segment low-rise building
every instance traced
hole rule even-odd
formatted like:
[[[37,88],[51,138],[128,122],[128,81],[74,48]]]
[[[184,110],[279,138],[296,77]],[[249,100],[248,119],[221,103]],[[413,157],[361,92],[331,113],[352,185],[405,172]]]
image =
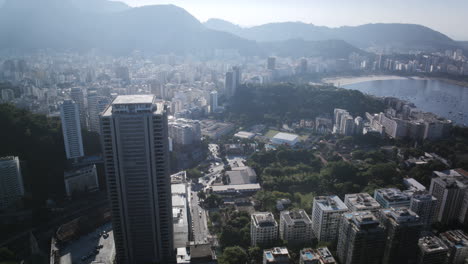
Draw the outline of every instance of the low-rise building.
[[[217,122],[219,121],[205,119],[200,121],[201,127],[201,131],[202,135],[208,137],[212,139],[218,139],[222,136],[232,132],[235,128],[233,124],[231,123]]]
[[[235,134],[234,133],[234,137],[236,137],[242,139],[251,139],[255,137],[255,134],[250,132],[244,131],[240,131]]]
[[[264,250],[263,257],[263,264],[289,264],[290,262],[290,258],[289,253],[287,248],[283,247],[275,247],[275,248]]]
[[[294,210],[290,211],[282,211],[280,215],[280,223],[279,230],[280,238],[290,243],[306,243],[312,241],[313,234],[312,229],[312,222],[307,214],[304,210]]]
[[[272,143],[276,145],[285,145],[293,146],[298,143],[299,137],[299,136],[294,134],[279,132],[281,133],[277,133],[271,140]]]
[[[67,196],[71,196],[75,193],[84,192],[88,192],[97,191],[99,188],[99,184],[97,176],[96,164],[88,166],[77,168],[64,172],[64,178],[65,188]]]
[[[316,252],[319,254],[322,264],[336,264],[335,258],[333,256],[330,251],[327,247],[321,247],[316,250]]]
[[[278,225],[272,213],[268,212],[259,212],[251,214],[251,242],[252,246],[265,244],[273,242],[278,239]]]
[[[307,249],[303,249],[300,251],[299,264],[320,264],[322,263],[320,257],[320,256],[315,250],[310,248],[305,248]]]
[[[241,167],[236,167],[231,169],[231,171],[227,171],[226,174],[229,178],[229,183],[233,185],[249,184],[256,183],[257,181],[257,176],[255,172],[251,167],[243,166]]]
[[[230,185],[214,185],[210,187],[212,192],[218,194],[228,195],[247,194],[253,194],[260,190],[261,190],[261,188],[260,184],[256,183],[252,184],[248,184]]]

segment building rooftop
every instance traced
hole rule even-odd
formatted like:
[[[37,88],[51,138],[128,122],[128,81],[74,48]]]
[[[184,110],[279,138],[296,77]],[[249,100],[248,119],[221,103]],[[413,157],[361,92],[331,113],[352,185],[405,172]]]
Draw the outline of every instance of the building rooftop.
[[[9,161],[18,159],[18,157],[14,156],[6,156],[4,157],[0,157],[0,161]]]
[[[386,188],[382,189],[379,189],[375,190],[375,194],[378,194],[383,197],[386,201],[390,202],[394,202],[409,201],[411,197],[410,196],[410,195],[396,188]]]
[[[216,186],[216,185],[211,187],[214,193],[215,192],[240,192],[257,191],[261,189],[260,184],[256,183],[252,184],[248,184],[232,185],[220,185]]]
[[[289,259],[289,253],[287,248],[283,247],[276,247],[268,250],[264,250],[264,258],[268,264],[269,263],[281,262],[283,263],[284,261]]]
[[[154,102],[155,98],[155,96],[153,95],[120,95],[116,97],[112,103],[112,104],[116,105],[121,104],[151,104]]]
[[[322,247],[324,248],[318,248],[317,251],[320,256],[323,263],[324,264],[332,264],[336,263],[336,262],[333,256],[327,247]]]
[[[343,215],[347,220],[353,223],[357,228],[362,229],[378,226],[380,223],[376,217],[372,212],[368,211],[358,211],[360,212],[356,212],[344,213]]]
[[[321,209],[321,210],[326,211],[344,211],[348,210],[348,208],[341,200],[338,196],[319,196],[314,198],[314,205],[316,202]]]
[[[293,141],[297,140],[299,136],[295,134],[285,133],[282,132],[278,133],[272,138],[275,139],[289,141]]]
[[[358,193],[356,194],[346,194],[345,197],[345,204],[352,209],[357,210],[355,211],[368,210],[376,209],[380,208],[380,204],[370,195],[367,193]]]
[[[417,181],[413,178],[405,178],[404,181],[404,185],[405,183],[406,187],[416,191],[426,191],[426,187]]]
[[[468,177],[468,172],[462,169],[450,169],[452,170],[438,171],[433,171],[433,173],[435,176],[444,177],[459,177],[461,176]]]
[[[409,209],[403,207],[401,208],[396,208],[382,209],[382,213],[386,215],[388,218],[393,219],[396,223],[400,224],[407,223],[415,223],[420,221],[420,218],[416,213]]]
[[[269,212],[257,212],[259,213],[254,213],[251,215],[253,222],[254,225],[257,226],[263,227],[272,226],[276,226],[277,224],[276,220],[274,218],[273,214]]]
[[[257,176],[255,172],[252,168],[244,166],[242,167],[236,167],[231,169],[233,170],[226,172],[226,173],[229,178],[230,182],[230,184],[235,185],[248,184],[255,183],[256,181],[256,176]]]
[[[419,247],[423,252],[430,253],[442,251],[447,251],[448,247],[445,245],[441,239],[435,236],[426,236],[419,239],[418,244]]]
[[[317,252],[310,248],[305,248],[307,249],[302,249],[300,252],[300,260],[306,263],[317,261],[317,263],[320,263],[320,256]]]
[[[254,137],[256,135],[253,133],[244,131],[240,131],[238,132],[233,136],[240,138],[246,139],[250,139]]]
[[[303,223],[310,224],[312,223],[309,217],[305,211],[303,210],[294,210],[290,211],[282,211],[281,214],[281,219],[285,221],[287,225],[291,225],[297,223]]]
[[[464,247],[468,247],[468,235],[464,232],[461,230],[450,230],[439,235],[441,239],[445,242],[445,244],[451,247],[455,247],[459,248]]]
[[[187,190],[186,189],[186,185],[183,183],[179,183],[175,184],[171,184],[171,191],[173,195],[176,194],[186,194]]]

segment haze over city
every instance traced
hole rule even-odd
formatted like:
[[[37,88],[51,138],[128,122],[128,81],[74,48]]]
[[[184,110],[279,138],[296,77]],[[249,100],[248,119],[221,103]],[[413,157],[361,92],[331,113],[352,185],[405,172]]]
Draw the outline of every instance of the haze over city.
[[[229,0],[199,0],[195,1],[185,0],[119,0],[133,7],[158,4],[173,4],[184,8],[201,21],[205,21],[211,18],[219,18],[243,26],[255,26],[268,23],[291,21],[299,21],[320,26],[336,27],[345,26],[353,26],[371,23],[408,23],[424,25],[440,31],[457,40],[468,40],[468,31],[462,26],[467,24],[466,15],[460,10],[468,10],[468,2],[463,0],[436,1],[432,0],[414,0],[410,1],[400,0],[381,0],[377,1],[369,0],[291,0],[286,2],[281,0],[260,0],[256,1],[244,0],[233,1]]]
[[[466,26],[467,1],[339,0],[216,0],[0,0],[0,264],[425,264],[468,264],[468,33]]]

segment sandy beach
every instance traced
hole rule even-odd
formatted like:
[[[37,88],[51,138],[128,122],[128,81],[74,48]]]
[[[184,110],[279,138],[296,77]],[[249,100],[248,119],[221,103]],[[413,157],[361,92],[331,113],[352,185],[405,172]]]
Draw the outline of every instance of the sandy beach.
[[[335,86],[339,87],[340,86],[358,83],[371,81],[386,80],[393,80],[414,79],[423,79],[425,78],[415,77],[405,77],[390,75],[371,75],[371,76],[349,77],[338,77],[321,79],[323,83],[331,83]]]

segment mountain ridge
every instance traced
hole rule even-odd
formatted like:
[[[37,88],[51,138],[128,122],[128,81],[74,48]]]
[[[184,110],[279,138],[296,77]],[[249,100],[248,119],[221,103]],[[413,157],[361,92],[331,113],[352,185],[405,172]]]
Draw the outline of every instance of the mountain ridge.
[[[415,24],[389,23],[380,23],[366,24],[358,26],[346,26],[335,28],[314,25],[301,22],[279,22],[250,27],[241,27],[227,21],[220,19],[210,19],[203,24],[207,27],[216,30],[223,30],[247,39],[255,40],[260,42],[283,41],[290,39],[301,38],[305,40],[314,41],[332,39],[341,39],[361,49],[368,49],[373,47],[382,48],[414,49],[431,50],[441,50],[447,48],[452,48],[458,46],[457,42],[445,35],[441,33],[424,26]]]
[[[158,5],[129,8],[119,11],[110,11],[106,7],[101,10],[89,11],[89,7],[77,7],[75,2],[80,0],[6,0],[5,4],[0,10],[0,48],[7,50],[20,50],[31,51],[41,49],[73,50],[82,51],[95,49],[109,53],[122,54],[137,50],[152,53],[159,53],[196,54],[207,55],[214,54],[216,50],[237,50],[242,55],[266,56],[280,54],[284,56],[304,56],[308,54],[316,54],[334,58],[339,57],[346,57],[352,52],[362,52],[345,42],[328,42],[335,45],[325,45],[321,42],[314,43],[310,41],[280,41],[276,43],[258,43],[227,32],[209,29],[186,10],[173,5]],[[102,3],[106,0],[86,0],[84,2]],[[292,50],[288,45],[295,46]]]

